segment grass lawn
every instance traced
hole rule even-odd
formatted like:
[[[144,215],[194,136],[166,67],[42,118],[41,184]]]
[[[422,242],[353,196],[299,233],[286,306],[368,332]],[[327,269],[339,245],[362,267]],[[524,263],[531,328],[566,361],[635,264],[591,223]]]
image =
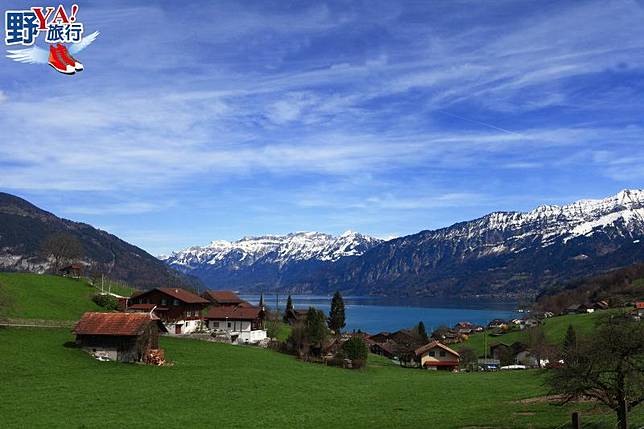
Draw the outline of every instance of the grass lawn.
[[[556,428],[566,423],[573,408],[581,408],[589,418],[599,410],[590,411],[588,403],[564,408],[541,402],[522,404],[514,401],[546,394],[539,372],[464,373],[456,374],[393,367],[386,359],[371,356],[369,368],[359,372],[300,362],[289,356],[267,350],[173,338],[162,338],[167,358],[176,363],[171,367],[150,367],[141,365],[98,362],[80,350],[64,345],[73,339],[69,331],[60,329],[0,328],[0,412],[3,427],[147,427],[293,428],[297,427],[350,428],[452,428],[475,427],[513,428]],[[612,423],[612,415],[593,416]],[[644,424],[640,413],[632,422]]]
[[[577,314],[553,317],[545,320],[542,326],[547,340],[553,344],[561,344],[565,336],[568,326],[572,325],[575,329],[578,335],[583,335],[591,333],[597,319],[609,311],[622,311],[620,310],[608,310],[585,314]],[[517,340],[526,343],[528,336],[527,331],[512,331],[500,336],[492,336],[486,333],[480,333],[470,336],[467,341],[454,345],[454,349],[458,350],[467,347],[473,348],[481,357],[484,353],[484,335],[487,335],[487,343],[488,347],[495,343],[503,343],[510,345]]]
[[[19,273],[0,273],[0,296],[8,298],[8,307],[4,313],[7,317],[30,319],[77,320],[86,311],[103,311],[103,309],[94,303],[90,298],[97,291],[83,280],[78,280],[56,276]]]

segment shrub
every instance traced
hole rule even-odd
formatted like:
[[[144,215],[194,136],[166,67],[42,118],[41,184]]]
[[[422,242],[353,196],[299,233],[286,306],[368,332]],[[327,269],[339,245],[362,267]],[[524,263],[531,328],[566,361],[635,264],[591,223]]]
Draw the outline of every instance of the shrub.
[[[353,362],[357,362],[362,361],[361,366],[367,361],[369,351],[367,345],[363,339],[357,336],[353,336],[342,345],[342,354]]]
[[[96,304],[108,310],[114,310],[118,309],[118,300],[114,297],[110,295],[94,294],[92,299]]]

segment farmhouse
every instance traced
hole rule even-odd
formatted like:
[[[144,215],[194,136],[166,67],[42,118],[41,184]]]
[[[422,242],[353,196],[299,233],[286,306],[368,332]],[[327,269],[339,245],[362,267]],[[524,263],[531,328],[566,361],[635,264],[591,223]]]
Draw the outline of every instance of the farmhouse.
[[[215,306],[227,306],[250,305],[245,301],[240,298],[236,293],[232,291],[222,290],[217,291],[213,290],[209,290],[204,292],[201,296]]]
[[[210,329],[217,333],[229,336],[232,342],[256,343],[265,339],[267,335],[263,327],[264,312],[262,308],[251,306],[250,307],[241,305],[233,306],[225,305],[227,306],[211,306],[207,311],[204,318],[205,320],[206,328]]]
[[[303,309],[289,309],[285,311],[284,321],[289,324],[293,325],[298,322],[303,322],[306,318],[308,311]]]
[[[77,279],[81,277],[82,273],[82,265],[77,263],[74,263],[61,268],[59,271],[62,276],[67,277],[75,278]]]
[[[449,370],[454,371],[458,370],[460,356],[457,352],[437,341],[433,341],[418,348],[414,352],[417,360],[421,367],[432,370]]]
[[[130,362],[141,362],[149,351],[159,349],[159,332],[168,332],[157,316],[146,313],[108,313],[86,312],[72,331],[76,336],[76,343],[86,351],[97,357],[106,358],[113,361]]]
[[[153,310],[156,315],[162,320],[170,333],[179,334],[184,334],[191,333],[198,329],[201,323],[201,312],[210,302],[202,297],[180,288],[157,288],[137,294],[131,297],[128,310],[133,311],[142,311],[149,312]]]

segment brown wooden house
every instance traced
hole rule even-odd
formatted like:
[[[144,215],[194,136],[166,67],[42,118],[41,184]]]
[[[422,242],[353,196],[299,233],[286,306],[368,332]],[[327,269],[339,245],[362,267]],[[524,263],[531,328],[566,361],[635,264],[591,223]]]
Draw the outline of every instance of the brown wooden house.
[[[203,292],[201,296],[205,299],[209,301],[213,306],[238,306],[248,304],[248,303],[239,297],[235,292],[227,290],[208,290]]]
[[[151,290],[134,295],[130,298],[128,306],[128,311],[154,312],[164,323],[170,332],[174,334],[182,334],[194,332],[200,327],[202,316],[202,312],[211,302],[195,294],[180,288],[156,288]]]
[[[72,331],[76,336],[76,343],[92,355],[105,359],[124,362],[141,362],[149,351],[159,349],[159,332],[168,332],[158,317],[148,313],[109,313],[87,312],[82,317]]]
[[[76,278],[76,279],[81,277],[82,275],[83,266],[82,265],[78,263],[74,263],[66,266],[59,269],[60,274],[65,277]]]

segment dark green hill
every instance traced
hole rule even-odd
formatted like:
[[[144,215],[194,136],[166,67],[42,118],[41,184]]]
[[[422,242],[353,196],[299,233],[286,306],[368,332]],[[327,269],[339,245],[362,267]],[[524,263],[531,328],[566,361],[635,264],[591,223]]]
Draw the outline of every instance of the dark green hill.
[[[145,251],[124,241],[109,233],[95,228],[90,225],[60,218],[35,206],[24,199],[5,193],[0,193],[0,270],[9,271],[44,272],[49,269],[49,264],[40,254],[42,244],[50,235],[63,233],[73,236],[81,242],[84,252],[83,262],[88,265],[87,271],[104,274],[115,280],[123,281],[139,289],[158,286],[191,286],[192,281],[169,267]]]

